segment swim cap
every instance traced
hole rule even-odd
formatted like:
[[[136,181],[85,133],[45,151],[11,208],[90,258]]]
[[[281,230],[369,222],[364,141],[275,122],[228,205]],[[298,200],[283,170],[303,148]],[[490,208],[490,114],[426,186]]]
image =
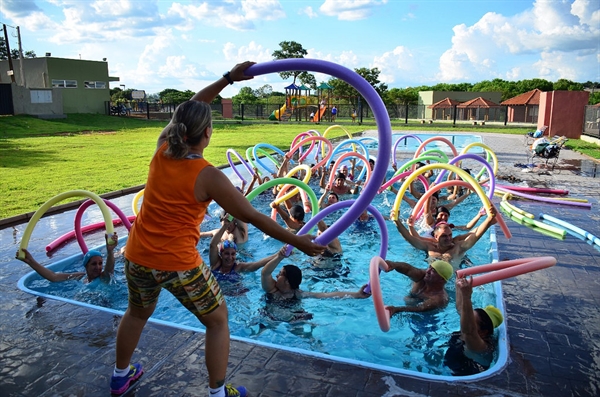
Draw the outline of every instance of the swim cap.
[[[300,269],[296,266],[294,265],[286,265],[282,268],[284,268],[286,272],[286,277],[292,289],[298,289],[302,281],[302,273]]]
[[[488,315],[492,322],[494,328],[496,328],[503,323],[503,316],[499,309],[491,305],[489,305],[483,309]]]
[[[83,260],[83,266],[86,267],[89,261],[92,257],[98,256],[102,257],[102,253],[96,250],[90,250],[84,255]]]
[[[235,242],[230,240],[224,240],[220,245],[220,252],[224,252],[222,251],[227,248],[232,248],[236,250],[237,252],[237,246]]]
[[[338,172],[336,175],[336,179],[341,179],[345,180],[346,178],[346,177],[342,172]]]
[[[444,261],[439,260],[432,263],[431,262],[431,267],[435,269],[438,274],[447,281],[452,277],[453,273],[453,267],[449,263]]]

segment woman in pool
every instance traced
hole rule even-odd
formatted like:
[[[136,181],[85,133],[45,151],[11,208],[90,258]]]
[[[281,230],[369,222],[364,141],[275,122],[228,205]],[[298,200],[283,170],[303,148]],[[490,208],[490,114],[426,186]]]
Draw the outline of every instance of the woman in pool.
[[[256,271],[265,265],[273,256],[266,257],[256,262],[239,262],[236,260],[237,256],[237,246],[235,242],[230,240],[222,240],[221,236],[228,228],[230,223],[236,222],[235,220],[231,222],[225,217],[222,227],[212,238],[209,248],[209,258],[211,270],[217,279],[217,281],[222,281],[237,282],[240,280],[239,273]]]
[[[488,370],[492,362],[496,345],[493,340],[494,329],[498,327],[503,321],[502,313],[495,307],[490,305],[485,308],[473,309],[471,297],[472,293],[472,278],[457,278],[455,282],[456,288],[456,308],[460,317],[460,331],[452,333],[448,348],[444,357],[444,364],[450,368],[454,376],[463,376],[472,375]]]
[[[228,213],[234,217],[255,226],[272,237],[290,244],[310,255],[322,253],[325,247],[314,243],[309,235],[298,236],[288,232],[267,216],[255,210],[245,197],[238,191],[224,174],[203,158],[204,150],[209,144],[213,134],[210,103],[229,83],[252,79],[243,72],[254,63],[245,62],[235,66],[220,79],[199,91],[192,98],[177,107],[170,122],[159,135],[156,151],[151,161],[143,205],[131,230],[125,254],[126,259],[124,268],[129,288],[129,304],[117,331],[116,354],[116,365],[111,381],[111,393],[122,394],[144,373],[141,364],[130,365],[130,361],[148,319],[154,311],[162,288],[167,289],[206,326],[205,343],[205,357],[209,378],[210,397],[247,396],[247,390],[242,387],[225,386],[230,341],[227,308],[218,284],[208,267],[203,263],[196,246],[199,239],[199,228],[209,204],[213,199]]]
[[[109,282],[114,272],[114,250],[118,242],[118,238],[116,232],[110,238],[105,234],[107,252],[106,265],[103,270],[103,265],[102,254],[96,250],[91,250],[86,253],[83,258],[83,265],[86,272],[77,272],[69,273],[55,272],[42,265],[34,259],[30,252],[23,248],[25,255],[23,259],[19,257],[17,252],[16,258],[26,263],[42,277],[52,282],[58,282],[70,280],[78,280],[83,278],[84,283],[89,283],[98,278],[105,282]]]

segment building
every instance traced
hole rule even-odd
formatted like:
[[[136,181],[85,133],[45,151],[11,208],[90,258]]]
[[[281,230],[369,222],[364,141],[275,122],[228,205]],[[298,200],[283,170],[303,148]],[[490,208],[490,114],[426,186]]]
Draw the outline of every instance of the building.
[[[433,115],[434,109],[429,107],[447,98],[450,100],[460,102],[466,102],[480,97],[486,100],[496,103],[500,103],[502,94],[501,92],[481,92],[459,91],[420,91],[418,100],[419,112],[418,118],[429,119],[433,119]]]
[[[47,103],[59,99],[52,92],[56,90],[61,91],[62,103],[62,113],[106,113],[106,104],[110,99],[110,91],[109,82],[119,81],[119,77],[110,77],[108,73],[108,65],[106,61],[96,61],[61,58],[47,56],[35,58],[24,58],[22,67],[20,58],[12,60],[14,80],[13,86],[17,86],[13,91],[20,91],[24,88],[35,92],[31,93],[31,104]],[[9,68],[9,61],[0,61],[0,83],[11,83],[11,79],[8,74]],[[18,110],[30,108],[19,101],[28,99],[26,95],[13,96],[15,113],[38,114]]]
[[[516,122],[537,123],[539,111],[540,97],[542,91],[538,89],[534,89],[504,101],[500,104],[507,106],[508,122]]]

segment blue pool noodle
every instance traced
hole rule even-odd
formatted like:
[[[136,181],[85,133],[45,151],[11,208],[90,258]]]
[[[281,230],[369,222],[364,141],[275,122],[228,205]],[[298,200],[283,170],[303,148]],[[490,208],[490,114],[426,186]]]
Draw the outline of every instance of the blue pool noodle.
[[[578,227],[566,222],[559,219],[543,213],[540,213],[539,218],[541,219],[545,219],[562,226],[574,232],[579,234],[587,239],[591,240],[596,245],[600,246],[600,239],[594,235]]]

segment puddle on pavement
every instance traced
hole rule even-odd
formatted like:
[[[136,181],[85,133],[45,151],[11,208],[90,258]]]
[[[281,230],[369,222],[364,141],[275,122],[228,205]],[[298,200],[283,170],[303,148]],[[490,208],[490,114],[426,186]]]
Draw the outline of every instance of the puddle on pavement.
[[[595,178],[600,178],[600,162],[595,161],[591,160],[562,160],[557,166],[556,168],[560,168],[562,170],[566,170],[571,171],[575,174],[581,176]]]

